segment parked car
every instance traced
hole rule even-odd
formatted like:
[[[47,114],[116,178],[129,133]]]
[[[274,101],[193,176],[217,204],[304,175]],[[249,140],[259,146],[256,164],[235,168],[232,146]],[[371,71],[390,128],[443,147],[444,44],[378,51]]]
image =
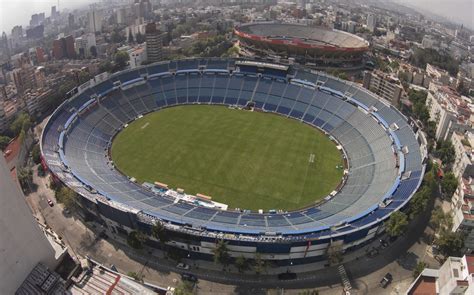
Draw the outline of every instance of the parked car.
[[[179,263],[176,267],[180,269],[187,270],[191,267],[190,266],[184,263]]]
[[[181,275],[182,280],[184,280],[195,283],[196,281],[197,283],[198,278],[192,274],[188,273],[185,273]]]
[[[50,207],[53,207],[54,205],[53,201],[50,199],[48,199],[47,202]]]
[[[380,282],[380,286],[383,288],[385,288],[392,282],[393,278],[393,276],[389,273],[387,273],[382,279]]]

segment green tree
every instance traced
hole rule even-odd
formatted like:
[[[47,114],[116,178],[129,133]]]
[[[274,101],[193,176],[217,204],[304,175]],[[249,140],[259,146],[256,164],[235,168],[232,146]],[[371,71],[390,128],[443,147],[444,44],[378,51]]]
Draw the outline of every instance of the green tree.
[[[10,137],[6,136],[0,136],[0,150],[4,150],[8,145],[11,139]]]
[[[430,220],[430,224],[436,233],[438,233],[451,230],[452,226],[452,219],[451,215],[444,212],[441,207],[437,206],[434,210],[433,208],[432,214]]]
[[[136,281],[141,282],[143,282],[143,275],[139,273],[131,271],[127,273],[127,277],[128,276],[132,278]]]
[[[403,212],[397,211],[393,213],[392,213],[389,218],[386,225],[386,230],[389,235],[393,237],[395,237],[399,236],[404,233],[408,224],[408,220],[407,216]]]
[[[132,33],[132,29],[130,27],[128,35],[128,43],[134,43],[134,37]]]
[[[225,266],[229,264],[230,260],[230,256],[228,252],[227,243],[223,240],[219,240],[216,246],[213,250],[214,258],[214,262],[219,263]]]
[[[436,156],[442,161],[444,166],[449,166],[454,162],[455,158],[455,151],[453,146],[450,140],[446,140],[448,141],[442,141],[437,143],[437,147],[435,153]]]
[[[167,229],[164,226],[161,222],[155,222],[152,226],[152,236],[157,239],[163,244],[169,241],[169,237]]]
[[[175,289],[174,295],[192,295],[193,293],[193,287],[194,287],[192,283],[187,281],[182,281]]]
[[[118,51],[115,56],[114,62],[115,61],[116,70],[121,70],[125,68],[129,60],[129,56],[127,52],[123,51]]]
[[[427,266],[427,264],[421,261],[419,262],[418,262],[413,271],[413,277],[416,279],[423,271]]]
[[[266,266],[266,262],[261,258],[261,254],[256,252],[254,260],[254,263],[253,267],[256,274],[261,274],[264,270],[265,272]]]
[[[147,239],[145,234],[139,231],[131,231],[128,235],[127,240],[127,244],[131,247],[135,249],[142,249],[145,242],[146,242],[146,238]]]
[[[458,186],[458,180],[456,176],[451,172],[447,172],[444,176],[441,182],[441,189],[444,194],[448,197],[451,198]]]
[[[39,144],[37,144],[33,146],[31,154],[32,154],[32,159],[35,164],[39,164],[41,161],[41,153]]]
[[[77,202],[77,196],[76,192],[65,186],[62,186],[56,193],[55,195],[58,202],[64,205],[65,208],[71,210],[71,211],[76,210],[78,205]]]
[[[240,273],[244,272],[245,270],[249,269],[249,262],[244,256],[240,256],[235,259],[235,265]]]
[[[16,118],[13,122],[10,127],[11,132],[16,136],[18,136],[21,132],[22,131],[27,132],[30,130],[31,126],[32,125],[30,116],[26,113],[22,112]]]
[[[145,36],[139,32],[137,32],[136,37],[136,42],[139,44],[143,43],[144,41],[145,43]]]
[[[438,246],[441,253],[446,256],[461,256],[461,251],[464,246],[464,235],[461,233],[457,233],[447,230],[448,231],[443,231],[439,234],[434,243]]]
[[[31,169],[27,168],[19,168],[17,174],[18,180],[23,190],[26,190],[32,182],[33,180],[33,173]]]
[[[425,186],[423,186],[413,197],[410,201],[409,211],[409,215],[410,219],[412,219],[419,215],[422,211],[423,212],[427,205],[430,198],[431,198],[432,194],[432,193],[429,187]]]

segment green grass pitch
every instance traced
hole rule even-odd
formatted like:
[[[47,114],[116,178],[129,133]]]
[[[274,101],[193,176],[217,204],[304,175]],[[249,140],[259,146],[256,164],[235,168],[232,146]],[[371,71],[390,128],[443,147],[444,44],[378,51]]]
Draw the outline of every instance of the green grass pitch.
[[[277,115],[232,109],[222,106],[194,105],[168,108],[145,116],[135,121],[117,135],[112,145],[112,157],[117,168],[130,177],[134,177],[140,182],[152,182],[157,181],[168,184],[172,188],[182,188],[188,193],[193,194],[200,193],[212,196],[213,200],[227,204],[232,208],[256,210],[261,209],[272,209],[293,210],[312,204],[328,195],[341,181],[343,171],[336,166],[342,165],[342,158],[334,143],[323,133],[303,123]]]

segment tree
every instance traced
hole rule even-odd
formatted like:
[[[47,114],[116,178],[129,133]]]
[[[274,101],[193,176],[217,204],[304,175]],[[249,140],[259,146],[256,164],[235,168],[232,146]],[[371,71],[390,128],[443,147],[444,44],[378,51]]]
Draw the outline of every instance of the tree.
[[[128,35],[128,43],[134,43],[134,37],[132,33],[132,29],[130,27]]]
[[[410,201],[409,211],[409,215],[410,219],[412,219],[420,214],[426,207],[430,198],[431,198],[432,193],[429,187],[425,186],[423,186],[413,197]]]
[[[413,271],[413,277],[416,279],[423,271],[427,266],[427,264],[421,261],[419,262],[418,262]]]
[[[95,46],[91,46],[90,48],[90,52],[92,57],[96,58],[98,55],[97,47]]]
[[[256,274],[260,274],[266,269],[266,265],[265,261],[261,258],[261,254],[256,252],[254,260],[254,264],[253,266]]]
[[[136,281],[141,282],[143,282],[143,275],[139,273],[131,271],[127,273],[127,277],[128,276],[132,278]]]
[[[240,274],[249,268],[249,263],[247,259],[243,256],[240,256],[235,259],[235,264],[239,272]]]
[[[145,36],[139,32],[137,32],[136,37],[135,35],[136,41],[139,45],[140,44],[144,42],[145,42]]]
[[[448,256],[461,256],[461,250],[464,246],[464,235],[461,233],[457,233],[447,230],[449,231],[442,231],[436,239],[434,243],[438,246],[439,250],[443,255]]]
[[[441,189],[444,194],[448,197],[451,198],[458,186],[458,180],[456,177],[452,172],[447,172],[444,176],[441,182]]]
[[[163,244],[169,241],[168,231],[167,230],[161,222],[156,222],[156,223],[152,225],[152,236],[159,240]]]
[[[174,295],[192,295],[193,293],[193,284],[190,282],[186,281],[182,281],[175,289]]]
[[[448,166],[452,164],[454,162],[455,158],[455,151],[453,146],[450,140],[445,140],[447,141],[441,141],[437,143],[437,147],[435,153],[435,154],[443,163],[443,165]]]
[[[392,237],[396,237],[399,236],[404,233],[405,230],[408,224],[408,220],[406,214],[402,213],[404,212],[397,211],[393,213],[390,216],[389,220],[387,221],[386,228],[387,233]]]
[[[336,243],[330,245],[327,250],[327,254],[328,260],[330,264],[336,264],[340,263],[343,259],[342,246],[341,244]]]
[[[21,186],[24,190],[29,187],[30,183],[32,183],[33,179],[33,174],[31,169],[27,168],[19,168],[17,174],[18,180]]]
[[[29,131],[31,127],[31,120],[30,116],[27,113],[21,112],[13,122],[10,127],[10,129],[14,135],[14,136],[18,136],[23,130],[25,133]]]
[[[227,243],[223,240],[219,240],[216,246],[213,250],[214,256],[214,262],[219,263],[225,266],[229,264],[230,260],[230,256],[228,252]]]
[[[452,227],[452,218],[450,214],[446,214],[442,209],[441,207],[437,206],[434,210],[433,208],[432,214],[430,220],[430,224],[436,233],[439,233],[445,231],[449,231]]]
[[[129,56],[127,52],[123,51],[118,51],[115,56],[115,60],[114,58],[116,69],[114,70],[120,70],[124,69],[127,64],[127,63],[129,60]]]
[[[35,164],[39,164],[41,161],[41,153],[39,144],[35,144],[37,145],[34,145],[31,153],[32,155],[32,159]]]
[[[57,190],[55,195],[58,202],[62,204],[63,204],[66,209],[73,210],[77,209],[77,196],[76,192],[65,186],[64,186]]]
[[[99,66],[99,71],[102,72],[112,72],[113,70],[113,66],[111,62],[109,61],[106,61],[102,62]]]
[[[131,247],[135,249],[142,249],[143,247],[143,245],[146,241],[146,235],[143,233],[139,231],[131,231],[128,235],[127,240],[127,244]]]
[[[11,140],[11,138],[7,136],[0,136],[0,150],[4,150],[8,145]]]

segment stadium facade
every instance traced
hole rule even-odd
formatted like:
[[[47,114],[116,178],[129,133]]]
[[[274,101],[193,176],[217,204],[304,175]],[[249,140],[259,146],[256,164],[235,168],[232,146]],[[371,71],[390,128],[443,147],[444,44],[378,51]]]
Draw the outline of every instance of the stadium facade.
[[[223,59],[192,59],[163,62],[114,74],[80,86],[74,96],[66,101],[53,113],[44,129],[41,141],[43,162],[54,176],[82,196],[80,200],[88,215],[103,223],[111,234],[124,236],[132,230],[138,230],[150,234],[152,225],[159,222],[167,229],[170,239],[167,243],[188,252],[196,257],[210,258],[219,240],[227,241],[230,256],[254,258],[257,252],[262,258],[283,263],[301,263],[324,259],[332,246],[345,252],[360,247],[373,239],[384,230],[384,222],[392,212],[403,209],[420,185],[425,170],[426,147],[420,145],[421,140],[406,118],[387,102],[357,85],[317,72],[294,67],[243,60]],[[117,170],[109,155],[113,137],[129,123],[147,113],[174,106],[187,104],[210,104],[247,107],[251,106],[260,111],[275,113],[310,125],[321,130],[341,146],[344,152],[348,166],[343,185],[327,196],[322,203],[290,212],[280,211],[260,212],[221,210],[175,200],[163,189],[138,184]],[[158,246],[158,241],[150,237],[150,246]]]
[[[247,23],[236,27],[233,31],[239,40],[240,54],[247,58],[256,58],[272,62],[287,63],[291,63],[295,62],[317,70],[339,69],[346,71],[355,71],[364,68],[363,57],[364,53],[368,51],[369,47],[369,43],[363,39],[357,36],[346,32],[320,27],[314,27],[298,24],[278,23],[270,22]]]

